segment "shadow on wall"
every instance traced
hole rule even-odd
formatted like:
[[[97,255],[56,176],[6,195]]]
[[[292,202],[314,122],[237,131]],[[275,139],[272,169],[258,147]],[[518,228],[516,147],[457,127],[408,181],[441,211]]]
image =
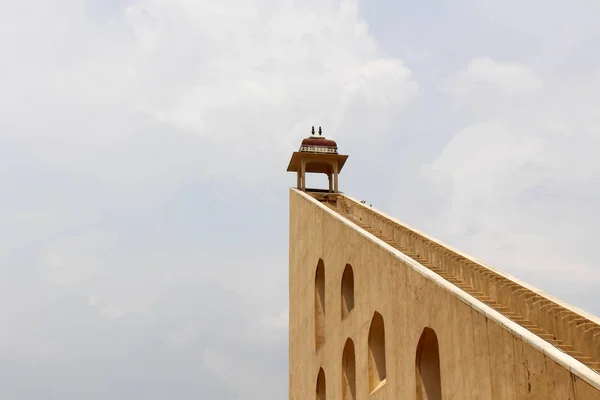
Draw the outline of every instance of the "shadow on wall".
[[[441,387],[441,379],[439,353],[439,348],[437,336],[432,329],[426,327],[422,333],[417,347],[416,358],[416,384],[417,400],[442,400]]]
[[[314,299],[315,303],[314,307],[315,319],[315,350],[319,350],[319,349],[325,340],[325,277],[324,264],[322,259],[319,259],[315,276],[315,288]]]

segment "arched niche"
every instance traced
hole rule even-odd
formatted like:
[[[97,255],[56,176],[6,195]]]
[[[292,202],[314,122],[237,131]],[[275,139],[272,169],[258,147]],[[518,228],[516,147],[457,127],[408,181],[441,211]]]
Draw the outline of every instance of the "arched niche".
[[[354,276],[352,267],[350,264],[346,264],[342,277],[341,286],[341,314],[343,318],[347,316],[353,309],[355,305],[354,294]]]
[[[384,320],[380,313],[375,312],[372,318],[368,338],[368,350],[369,348],[368,361],[369,391],[372,393],[384,385],[386,381],[386,354],[385,337]]]
[[[345,344],[342,356],[342,400],[356,400],[356,362],[354,342],[349,337]]]
[[[316,400],[326,400],[326,381],[325,374],[323,368],[320,368],[317,378],[316,387]]]
[[[422,333],[417,346],[415,368],[416,366],[416,391],[418,400],[442,400],[440,363],[439,354],[439,346],[437,336],[433,329],[426,327]]]

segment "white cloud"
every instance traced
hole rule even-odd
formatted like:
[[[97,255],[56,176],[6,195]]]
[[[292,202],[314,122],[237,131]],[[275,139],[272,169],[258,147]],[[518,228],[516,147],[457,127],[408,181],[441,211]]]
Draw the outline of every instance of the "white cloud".
[[[286,153],[313,123],[329,126],[328,134],[351,136],[352,132],[337,132],[334,122],[351,117],[346,114],[355,99],[374,108],[386,103],[388,108],[403,106],[417,88],[408,69],[398,60],[380,58],[375,43],[358,15],[356,1],[307,2],[299,8],[293,1],[279,5],[266,1],[209,3],[172,2],[139,0],[127,7],[122,18],[112,21],[91,21],[73,5],[46,9],[49,15],[30,27],[48,35],[43,41],[46,51],[29,55],[26,66],[5,71],[13,76],[8,92],[19,93],[17,100],[7,101],[1,113],[8,135],[36,138],[37,156],[110,180],[124,181],[129,185],[215,175],[236,175],[245,180],[267,178],[273,158],[269,153]],[[49,49],[74,49],[62,60]],[[6,16],[18,21],[28,15],[24,9]],[[36,49],[41,45],[32,38],[22,44]],[[25,62],[27,57],[17,52],[14,65]],[[270,138],[258,147],[255,143],[261,135]],[[27,118],[24,112],[33,114],[36,118]],[[56,19],[63,21],[57,28]]]
[[[515,63],[499,63],[488,57],[479,57],[474,59],[470,62],[461,78],[463,84],[476,86],[479,85],[488,85],[500,93],[506,95],[528,94],[538,91],[542,86],[542,81],[527,67],[521,64]]]
[[[51,285],[72,285],[91,278],[95,272],[102,268],[106,261],[106,252],[115,240],[110,233],[89,231],[87,232],[79,232],[75,235],[61,237],[58,241],[47,243],[42,251],[42,262],[44,267],[43,280]]]
[[[525,277],[555,273],[556,282],[577,282],[590,284],[600,282],[600,271],[592,267],[595,261],[587,237],[598,235],[595,200],[600,194],[596,189],[600,170],[600,164],[593,154],[599,143],[600,120],[587,110],[600,106],[600,97],[585,90],[587,86],[597,87],[600,81],[586,77],[571,81],[569,86],[562,85],[559,77],[550,75],[544,87],[538,85],[526,66],[521,66],[517,68],[491,68],[487,71],[505,71],[495,76],[479,73],[478,77],[498,85],[498,90],[483,94],[475,87],[467,85],[451,95],[477,110],[445,147],[433,165],[434,169],[450,174],[452,182],[452,203],[444,231],[466,250],[494,263],[498,267]],[[467,65],[467,72],[458,73],[462,77],[470,75],[477,60]],[[525,92],[530,95],[526,100],[518,97]],[[489,67],[496,63],[489,59],[484,63]]]
[[[598,76],[590,72],[591,62],[577,64],[586,74],[564,72],[568,57],[585,54],[585,45],[600,37],[590,16],[566,35],[514,21],[510,28],[536,37],[519,53],[516,43],[510,56],[479,29],[484,23],[496,26],[505,42],[498,20],[486,21],[499,10],[465,2],[465,15],[478,15],[471,28],[479,41],[455,37],[466,31],[438,28],[469,58],[441,89],[428,73],[453,70],[446,51],[421,45],[426,35],[392,35],[390,42],[413,43],[432,65],[408,65],[381,47],[362,18],[358,0],[303,1],[138,0],[100,3],[114,9],[100,15],[89,11],[99,3],[68,1],[7,2],[0,17],[0,45],[8,62],[0,63],[3,90],[0,96],[0,178],[7,188],[0,199],[0,273],[0,300],[10,305],[1,313],[0,356],[13,386],[0,388],[0,397],[20,393],[20,398],[65,398],[64,387],[77,392],[75,398],[183,398],[199,395],[225,399],[286,396],[287,285],[287,190],[295,179],[284,172],[289,156],[312,125],[321,125],[351,157],[342,177],[342,188],[377,205],[386,202],[397,207],[393,214],[422,226],[504,269],[556,274],[556,280],[595,282],[593,241],[600,223],[594,216],[598,170],[595,151],[600,137]],[[435,31],[418,19],[411,21],[427,33]],[[265,394],[263,381],[275,382]],[[502,10],[513,16],[512,2]],[[560,56],[550,51],[559,42]],[[542,53],[532,51],[541,41]]]
[[[530,108],[539,98],[544,86],[542,80],[528,66],[514,62],[498,62],[489,57],[477,57],[472,60],[459,72],[441,81],[440,88],[452,101],[452,112],[466,123],[478,122],[483,123],[491,116],[495,118],[514,118],[516,114],[525,122],[528,118],[527,114]]]
[[[77,379],[80,397],[93,398],[92,392],[115,399],[129,392],[115,382],[126,381],[153,388],[154,399],[163,386],[189,378],[190,391],[179,398],[197,394],[217,398],[235,398],[229,390],[211,394],[210,377],[200,381],[209,389],[192,387],[198,379],[187,372],[193,366],[209,377],[210,370],[231,372],[223,385],[254,398],[265,398],[257,383],[285,368],[287,266],[281,218],[286,159],[314,124],[349,148],[361,145],[360,132],[369,131],[373,148],[394,135],[385,127],[420,92],[410,70],[401,60],[383,55],[359,13],[357,1],[194,1],[135,0],[111,5],[118,8],[101,16],[90,12],[89,4],[68,0],[8,4],[0,17],[0,46],[9,62],[0,63],[0,76],[5,77],[0,103],[0,176],[12,189],[0,201],[0,236],[7,244],[0,257],[12,280],[0,299],[21,304],[0,317],[13,328],[4,334],[0,355],[22,362],[32,339],[46,344],[31,354],[43,357],[54,372],[52,390],[40,379],[48,395]],[[100,381],[85,371],[66,368],[84,361],[108,370]],[[285,373],[271,386],[273,399],[286,395]],[[160,356],[175,365],[169,375],[162,371]],[[260,366],[252,348],[262,348]],[[119,364],[109,369],[106,359],[112,357]],[[210,363],[201,364],[205,351]],[[156,353],[154,364],[145,359]]]
[[[235,336],[237,342],[254,344],[252,349],[242,349],[236,346],[238,351],[242,353],[248,353],[248,357],[233,357],[231,353],[221,346],[214,346],[206,350],[204,354],[205,363],[213,369],[224,380],[237,390],[238,396],[246,398],[281,398],[287,396],[288,387],[274,383],[286,378],[285,369],[277,372],[270,370],[261,362],[256,361],[262,357],[269,357],[265,350],[275,347],[282,351],[277,358],[288,360],[286,355],[288,332],[288,312],[285,311],[274,317],[261,318],[258,322],[254,322],[245,332],[223,332],[227,335]]]

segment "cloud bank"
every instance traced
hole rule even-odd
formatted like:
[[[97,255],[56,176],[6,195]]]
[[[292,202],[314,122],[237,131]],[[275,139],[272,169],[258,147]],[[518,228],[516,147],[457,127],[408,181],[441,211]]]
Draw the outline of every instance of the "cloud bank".
[[[594,157],[600,136],[598,77],[587,49],[600,38],[597,26],[585,18],[566,36],[541,20],[536,30],[528,26],[535,3],[524,5],[517,19],[512,1],[499,6],[463,1],[460,12],[440,1],[437,15],[423,5],[410,9],[392,2],[322,1],[137,0],[105,2],[59,1],[5,2],[0,18],[0,44],[7,62],[0,63],[0,176],[4,188],[0,202],[0,299],[5,305],[0,316],[0,346],[1,397],[24,399],[96,399],[165,398],[278,399],[287,396],[287,189],[296,180],[284,172],[290,154],[313,125],[321,125],[351,158],[340,180],[342,189],[495,265],[591,311],[600,312],[592,299],[600,278],[593,256],[600,166]],[[573,6],[570,16],[594,15],[592,4]],[[552,20],[565,13],[551,4],[543,3]],[[500,38],[520,36],[522,40],[509,50]],[[509,25],[494,20],[493,15],[513,16]]]

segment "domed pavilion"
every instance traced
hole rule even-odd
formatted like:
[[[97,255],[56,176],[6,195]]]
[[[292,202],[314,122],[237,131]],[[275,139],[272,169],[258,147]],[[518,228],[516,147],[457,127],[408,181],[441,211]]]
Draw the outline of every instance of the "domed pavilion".
[[[322,134],[321,126],[316,134],[313,125],[311,136],[302,140],[299,151],[293,153],[287,169],[288,172],[297,172],[297,187],[299,190],[306,191],[306,173],[325,173],[328,177],[329,185],[328,192],[333,193],[338,193],[338,176],[342,169],[349,155],[344,155],[338,154],[337,142],[327,139]],[[318,188],[314,190],[321,191]],[[313,191],[313,189],[308,190]]]

